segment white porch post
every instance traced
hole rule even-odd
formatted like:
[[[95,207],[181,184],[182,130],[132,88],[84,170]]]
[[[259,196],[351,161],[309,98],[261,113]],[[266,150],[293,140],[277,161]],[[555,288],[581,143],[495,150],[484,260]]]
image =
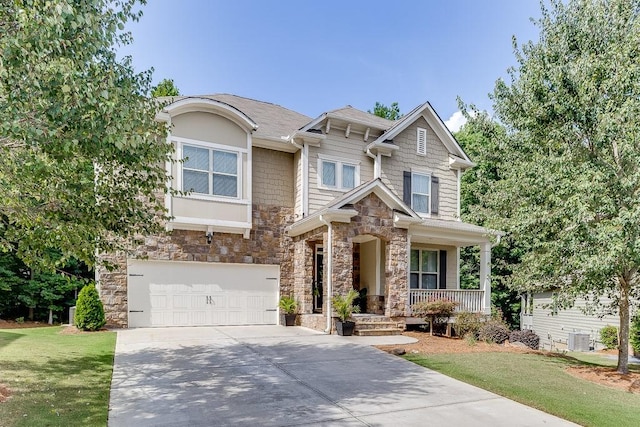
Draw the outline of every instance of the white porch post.
[[[480,243],[480,286],[484,293],[483,312],[488,315],[491,314],[491,242]]]

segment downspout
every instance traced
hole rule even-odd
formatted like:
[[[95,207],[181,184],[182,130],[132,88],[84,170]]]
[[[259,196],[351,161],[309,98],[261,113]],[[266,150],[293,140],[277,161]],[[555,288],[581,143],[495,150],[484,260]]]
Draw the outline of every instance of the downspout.
[[[303,144],[303,145],[296,143],[294,137],[289,137],[289,141],[295,148],[299,149],[301,153],[302,169],[302,196],[301,200],[302,208],[302,217],[305,218],[308,212],[308,165],[308,145]]]
[[[328,229],[328,236],[327,238],[328,242],[327,247],[325,253],[327,260],[327,269],[329,274],[324,274],[327,279],[327,311],[326,328],[323,333],[329,334],[331,333],[332,325],[332,307],[331,303],[332,295],[332,234],[333,234],[331,222],[324,219],[322,215],[319,218],[321,222],[327,225]]]
[[[367,147],[365,151],[366,155],[373,159],[374,161],[374,179],[380,178],[380,162],[381,158],[379,153],[377,156],[373,154],[370,150],[371,149]]]

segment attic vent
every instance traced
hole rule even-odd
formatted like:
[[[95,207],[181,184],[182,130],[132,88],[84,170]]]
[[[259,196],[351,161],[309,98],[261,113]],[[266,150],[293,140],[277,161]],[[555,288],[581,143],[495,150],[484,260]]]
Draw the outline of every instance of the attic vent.
[[[426,147],[427,143],[426,142],[427,136],[426,129],[421,128],[417,128],[417,154],[420,155],[426,155]]]

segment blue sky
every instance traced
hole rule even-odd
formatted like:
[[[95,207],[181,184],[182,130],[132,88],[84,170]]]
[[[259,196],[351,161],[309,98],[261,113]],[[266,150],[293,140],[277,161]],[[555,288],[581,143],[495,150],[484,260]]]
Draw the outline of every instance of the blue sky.
[[[132,55],[136,67],[139,71],[153,67],[155,82],[172,77],[183,95],[195,95],[225,92],[276,103],[315,118],[326,111],[348,105],[364,110],[372,109],[377,100],[387,105],[397,101],[403,113],[428,100],[445,121],[457,112],[456,96],[485,110],[492,108],[488,96],[497,78],[507,76],[506,69],[515,64],[511,39],[515,35],[520,43],[538,38],[538,30],[529,20],[540,16],[539,0],[399,0],[393,1],[325,0],[321,1],[299,0],[151,0],[143,9],[144,15],[140,21],[129,26],[134,38],[134,44],[121,49],[120,54]]]

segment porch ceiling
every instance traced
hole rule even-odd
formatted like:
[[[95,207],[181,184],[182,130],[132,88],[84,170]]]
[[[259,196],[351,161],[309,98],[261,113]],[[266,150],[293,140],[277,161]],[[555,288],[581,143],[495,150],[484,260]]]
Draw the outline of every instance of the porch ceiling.
[[[419,223],[414,223],[409,228],[409,233],[412,243],[439,244],[460,247],[471,246],[490,242],[501,237],[505,233],[498,231],[489,229],[460,221],[449,221],[429,219],[424,219]]]

